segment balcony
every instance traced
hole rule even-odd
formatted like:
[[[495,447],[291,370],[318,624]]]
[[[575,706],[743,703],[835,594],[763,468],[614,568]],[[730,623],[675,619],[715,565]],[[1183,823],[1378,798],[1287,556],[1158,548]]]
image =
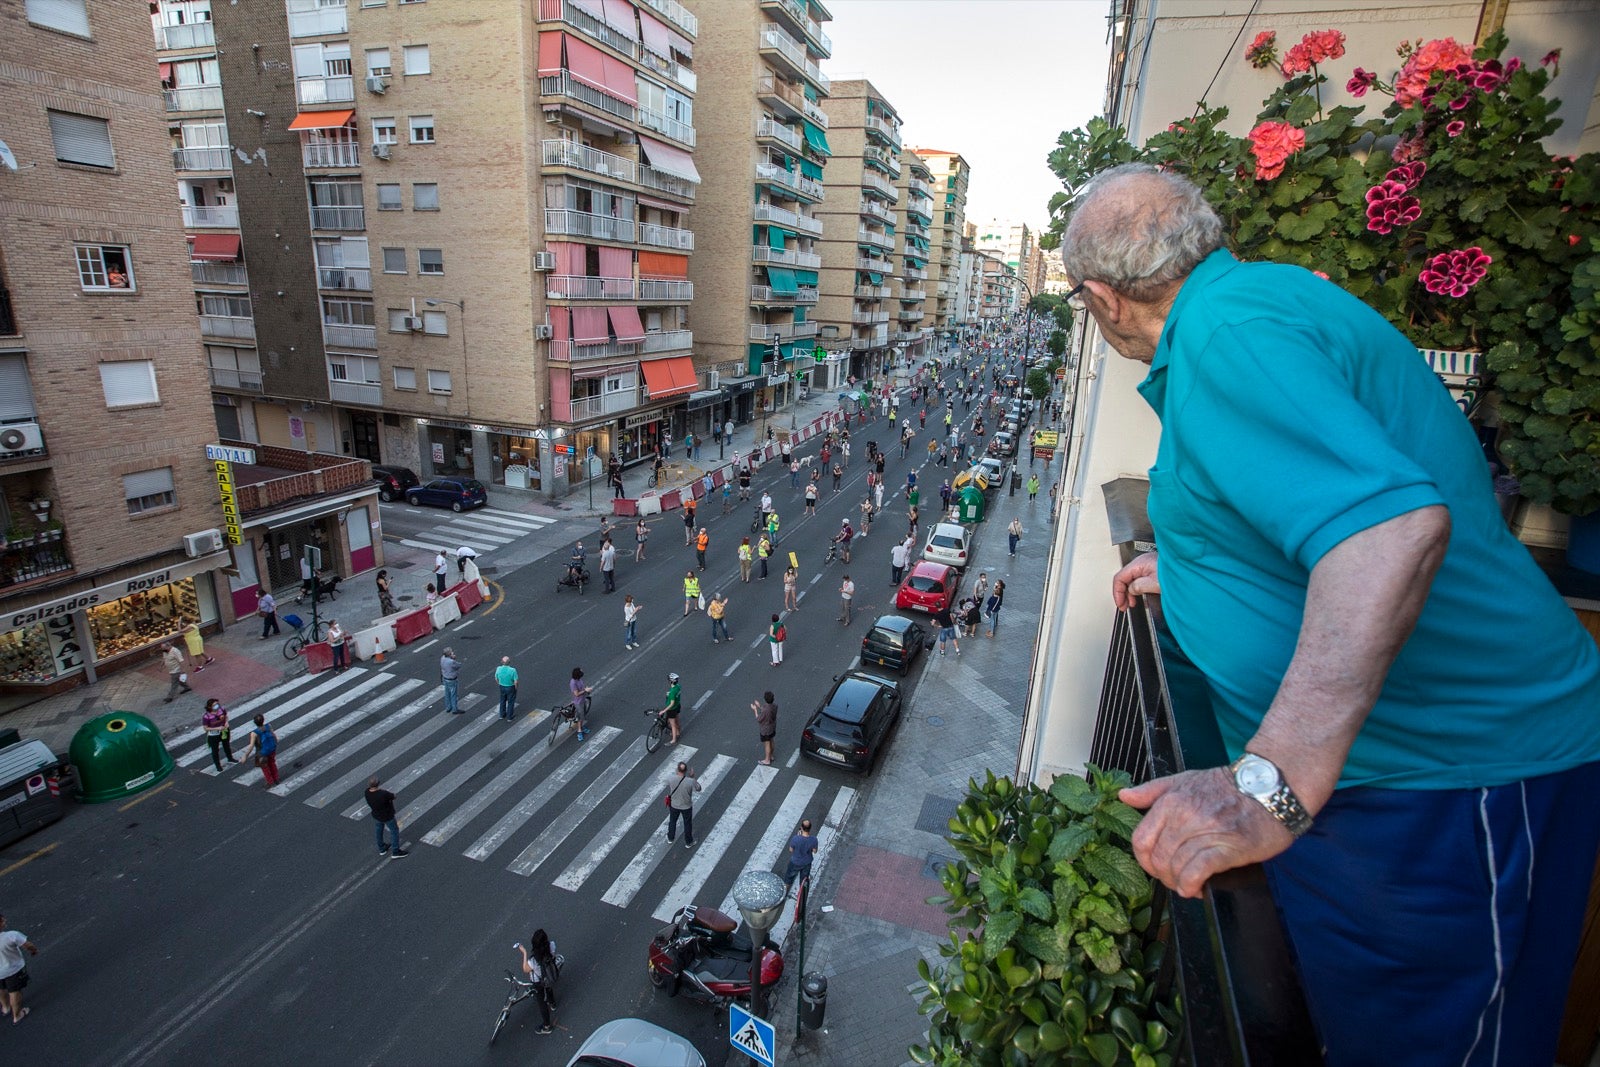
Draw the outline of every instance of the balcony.
[[[771,264],[783,266],[791,266],[803,269],[820,269],[822,260],[819,254],[803,252],[792,249],[774,249],[764,246],[752,246],[752,262],[760,265]]]
[[[329,4],[313,0],[291,0],[288,11],[288,27],[290,37],[319,36],[348,33],[347,11],[345,4]]]
[[[931,187],[928,182],[913,176],[908,178],[907,182],[908,188],[911,192],[926,198],[931,201],[933,197],[933,193]]]
[[[822,221],[767,203],[756,203],[754,217],[756,222],[774,224],[814,236],[820,236],[823,229]]]
[[[644,341],[640,343],[640,349],[645,355],[671,351],[684,351],[693,347],[693,332],[689,330],[671,330],[667,331],[646,332]]]
[[[628,358],[637,358],[639,345],[635,342],[609,341],[603,344],[579,345],[570,340],[550,340],[549,345],[549,359],[556,362],[577,362],[595,359]]]
[[[361,166],[360,155],[361,145],[356,140],[309,143],[303,144],[303,165],[308,168],[352,168]]]
[[[650,50],[640,48],[639,59],[642,66],[672,80],[688,93],[697,92],[697,76],[695,71],[677,62],[661,56]]]
[[[802,114],[816,125],[823,129],[827,129],[829,125],[829,117],[819,104],[813,102],[808,99],[803,99]]]
[[[864,126],[867,131],[878,136],[890,145],[897,151],[901,148],[901,140],[898,128],[884,119],[876,115],[870,115],[865,118]]]
[[[353,75],[334,75],[329,76],[298,78],[296,82],[297,103],[302,107],[354,102]]]
[[[374,407],[382,406],[381,384],[375,383],[360,383],[347,381],[329,380],[329,400],[336,403],[348,403]]]
[[[563,97],[617,118],[632,122],[637,121],[634,106],[600,92],[572,78],[569,74],[562,74],[540,78],[540,93],[542,97]]]
[[[222,89],[220,85],[212,86],[203,85],[162,90],[167,112],[221,111],[222,107]]]
[[[856,285],[853,290],[854,299],[865,301],[875,301],[890,299],[890,288],[885,286]]]
[[[230,146],[205,146],[201,147],[175,147],[172,152],[174,169],[179,172],[201,171],[206,172],[232,172],[232,150]]]
[[[694,283],[685,280],[641,278],[637,282],[637,299],[648,302],[679,303],[692,301],[694,293]]]
[[[214,26],[209,20],[178,25],[164,25],[156,28],[156,47],[161,50],[179,50],[215,46]]]
[[[905,278],[915,280],[926,280],[927,276],[926,269],[914,267],[907,265],[904,270],[903,275]]]
[[[768,24],[762,30],[758,50],[769,58],[775,56],[782,60],[782,65],[797,76],[806,78],[824,94],[831,90],[831,82],[820,70],[817,64],[807,57],[806,48],[776,25]]]
[[[226,339],[255,340],[255,330],[253,318],[202,314],[199,316],[202,336]]]
[[[539,8],[539,19],[544,22],[561,21],[573,27],[586,36],[607,46],[634,60],[641,59],[642,50],[639,41],[623,36],[604,22],[578,7],[569,0],[541,0]]]
[[[570,399],[570,422],[581,422],[627,411],[640,406],[642,393],[638,386],[597,396]]]
[[[759,342],[768,342],[775,340],[782,342],[818,336],[819,323],[812,321],[798,323],[752,324],[749,328],[749,340]]]
[[[893,273],[893,263],[886,259],[867,256],[858,256],[855,265],[857,270],[879,273]]]
[[[638,243],[684,251],[692,251],[694,247],[694,233],[690,230],[649,223],[639,223],[638,228]]]
[[[864,170],[862,174],[862,187],[870,193],[874,193],[882,197],[891,204],[898,202],[899,194],[892,182],[871,170]]]
[[[758,100],[787,117],[798,118],[804,115],[807,102],[802,91],[775,74],[768,73],[762,75],[758,83],[757,92]]]
[[[916,302],[925,301],[927,293],[922,289],[904,288],[898,298],[898,299],[905,302]]]
[[[641,0],[644,4],[692,38],[698,35],[698,18],[675,0]]]
[[[636,120],[639,124],[690,147],[696,144],[696,134],[692,125],[679,121],[647,107],[639,106],[636,110]]]
[[[542,141],[543,165],[547,168],[569,168],[612,180],[636,184],[688,200],[695,199],[696,188],[693,183],[617,155],[588,147],[567,140],[553,139]]]
[[[58,526],[52,529],[42,528],[32,533],[19,535],[15,540],[6,539],[4,548],[0,552],[0,588],[9,588],[51,575],[73,570],[74,566],[68,553],[64,530]]]
[[[801,287],[795,292],[786,293],[773,291],[771,287],[766,285],[751,285],[751,302],[755,304],[768,305],[814,305],[818,299],[818,290],[814,288]]]
[[[262,392],[264,388],[260,370],[252,370],[216,367],[210,367],[210,381],[214,388],[251,392]]]
[[[240,510],[245,515],[253,515],[272,508],[313,497],[361,488],[372,489],[371,465],[367,460],[352,459],[346,456],[224,439],[221,444],[253,449],[259,460],[254,467],[236,471],[240,478],[236,488]]]
[[[192,280],[195,284],[208,285],[248,285],[248,278],[245,264],[236,262],[194,261],[190,263]]]
[[[856,309],[851,312],[851,322],[856,325],[873,325],[887,323],[891,317],[888,311],[873,311]]]
[[[364,267],[318,267],[318,286],[322,289],[345,291],[371,291],[371,269]]]
[[[547,298],[568,300],[636,300],[671,303],[685,302],[693,299],[693,282],[671,279],[602,278],[590,276],[550,275],[547,282]]]
[[[893,225],[896,221],[894,211],[875,200],[863,198],[860,202],[858,211],[860,215],[874,219],[886,225]]]
[[[324,343],[330,347],[348,349],[377,350],[376,326],[333,323],[324,322],[322,328]]]
[[[237,229],[239,225],[239,214],[237,205],[211,205],[199,206],[184,204],[182,208],[183,226],[195,228],[228,228]]]
[[[931,233],[929,227],[920,223],[913,221],[907,221],[902,228],[904,233],[911,236],[921,237],[925,240],[931,239]]]
[[[894,238],[887,234],[869,230],[865,228],[858,228],[857,239],[858,245],[881,250],[885,254],[892,252],[894,248]]]
[[[577,236],[617,242],[635,242],[635,223],[631,219],[567,209],[547,209],[545,211],[545,230],[548,235],[560,235]]]
[[[920,321],[924,315],[922,308],[901,308],[896,315],[897,319],[902,322],[915,322]]]
[[[365,206],[313,206],[311,209],[313,230],[360,231],[365,229]]]
[[[894,179],[898,179],[901,174],[901,166],[896,153],[879,147],[869,145],[863,148],[863,158],[865,162],[881,169]]]
[[[762,9],[779,17],[796,32],[805,35],[815,48],[825,58],[831,56],[832,42],[816,20],[809,17],[804,0],[762,0],[761,5]]]
[[[763,117],[758,123],[757,140],[774,140],[798,153],[802,150],[803,138],[799,132],[772,119]]]

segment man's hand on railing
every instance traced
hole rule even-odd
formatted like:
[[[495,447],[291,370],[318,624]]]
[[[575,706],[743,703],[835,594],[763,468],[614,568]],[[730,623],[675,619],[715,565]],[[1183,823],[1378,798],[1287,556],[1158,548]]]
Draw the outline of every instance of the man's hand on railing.
[[[1134,598],[1147,595],[1159,596],[1161,591],[1157,573],[1157,551],[1150,551],[1140,555],[1119,570],[1113,579],[1113,599],[1118,610],[1125,611],[1130,607]]]
[[[1198,897],[1211,875],[1272,858],[1287,849],[1296,838],[1257,801],[1240,792],[1226,766],[1182,773],[1121,790],[1120,799],[1131,806],[1148,812],[1131,837],[1136,858],[1147,872],[1183,897]]]

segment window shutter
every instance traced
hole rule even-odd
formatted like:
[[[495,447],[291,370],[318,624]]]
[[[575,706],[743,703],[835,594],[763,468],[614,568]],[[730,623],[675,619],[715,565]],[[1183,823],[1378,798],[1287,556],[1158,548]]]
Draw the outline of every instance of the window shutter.
[[[0,355],[0,422],[35,419],[36,413],[26,357],[20,354]]]
[[[123,476],[125,499],[130,500],[174,491],[173,477],[171,468],[162,468],[155,470],[140,472]]]
[[[116,166],[107,120],[62,112],[49,111],[49,118],[57,161],[109,168]]]
[[[26,0],[25,8],[28,21],[40,26],[88,37],[90,33],[85,0]]]
[[[154,378],[152,361],[126,361],[122,362],[103,363],[99,366],[106,402],[109,409],[155,402],[159,399]]]

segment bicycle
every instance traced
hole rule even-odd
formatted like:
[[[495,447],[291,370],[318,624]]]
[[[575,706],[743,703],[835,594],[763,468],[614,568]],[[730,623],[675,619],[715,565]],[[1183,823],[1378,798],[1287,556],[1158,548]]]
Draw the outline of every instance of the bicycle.
[[[508,1019],[511,1007],[523,1000],[538,994],[538,987],[529,979],[508,969],[505,973],[506,980],[511,984],[511,989],[497,1016],[491,1035],[490,1044],[494,1043]],[[558,953],[555,957],[555,969],[557,981],[565,959]]]
[[[283,645],[282,654],[287,660],[294,660],[299,657],[305,645],[321,642],[326,635],[326,623],[319,619],[314,625],[294,614],[284,614],[281,620],[294,628],[295,632]]]
[[[659,478],[659,473],[653,470],[647,481],[647,488],[655,488],[658,486]]]
[[[837,558],[839,552],[839,544],[836,542],[830,542],[828,551],[822,563],[823,568],[829,565]]]
[[[664,736],[670,736],[671,728],[665,709],[648,707],[644,709],[645,715],[652,717],[652,721],[647,730],[646,737],[646,753],[653,753],[658,749]]]
[[[592,702],[589,696],[583,698],[584,706],[583,714],[581,718],[575,702],[552,709],[551,729],[548,738],[548,745],[553,748],[564,724],[577,729],[587,718]]]

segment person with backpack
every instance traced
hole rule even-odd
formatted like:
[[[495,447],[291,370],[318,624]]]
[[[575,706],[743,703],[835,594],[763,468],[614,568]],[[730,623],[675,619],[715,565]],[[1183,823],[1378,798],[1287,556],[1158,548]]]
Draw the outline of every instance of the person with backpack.
[[[257,713],[253,719],[254,725],[245,754],[245,759],[253,759],[254,765],[261,769],[265,783],[269,788],[277,785],[280,780],[276,759],[278,740],[274,731],[266,722],[264,715]]]
[[[396,798],[392,792],[382,789],[379,778],[371,777],[363,794],[375,822],[375,834],[379,857],[403,858],[410,853],[402,847],[396,812]],[[392,847],[385,839],[385,828],[389,831]]]
[[[786,639],[786,629],[782,622],[779,614],[775,613],[771,615],[771,623],[769,627],[769,642],[773,666],[781,665],[783,658],[783,644]]]
[[[555,1006],[555,987],[559,974],[559,960],[556,953],[556,947],[543,928],[535,929],[526,948],[517,942],[514,946],[520,953],[522,959],[521,968],[523,973],[534,986],[541,1017],[541,1025],[535,1033],[542,1035],[553,1033],[552,1011]]]
[[[229,764],[241,762],[233,755],[227,711],[216,697],[207,701],[202,717],[202,724],[213,763],[219,775],[223,771],[221,755],[225,754]]]

